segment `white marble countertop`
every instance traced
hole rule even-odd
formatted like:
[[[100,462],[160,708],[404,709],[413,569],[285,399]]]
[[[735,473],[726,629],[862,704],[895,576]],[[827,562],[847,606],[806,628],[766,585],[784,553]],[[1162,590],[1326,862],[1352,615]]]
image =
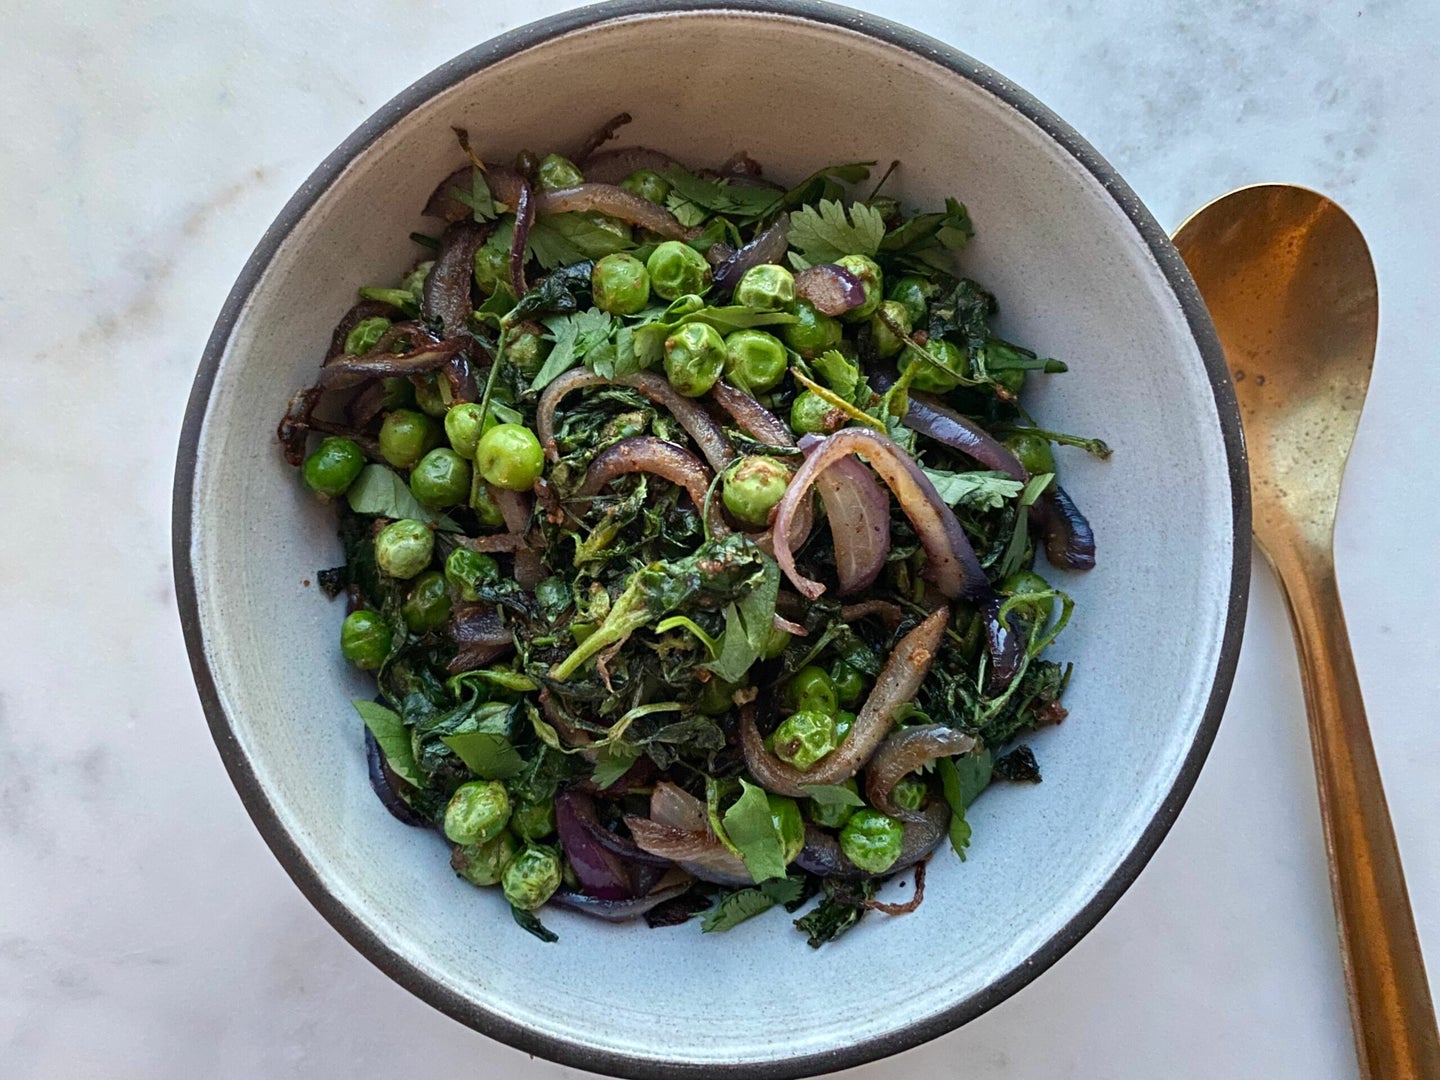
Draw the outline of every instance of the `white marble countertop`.
[[[181,643],[168,560],[171,469],[180,418],[203,341],[232,279],[270,219],[316,163],[388,97],[439,62],[501,30],[568,6],[560,1],[359,5],[97,0],[6,6],[0,106],[6,138],[0,157],[0,508],[0,1038],[0,1073],[7,1078],[482,1076],[537,1080],[580,1075],[490,1042],[407,995],[344,943],[305,902],[253,830],[208,738]],[[1381,765],[1432,973],[1440,971],[1440,628],[1440,571],[1432,525],[1440,378],[1434,346],[1440,266],[1435,141],[1440,124],[1440,8],[1427,0],[1151,2],[876,2],[870,8],[954,43],[1042,97],[1109,157],[1167,227],[1215,194],[1252,180],[1296,180],[1335,195],[1366,230],[1378,265],[1383,312],[1373,387],[1348,477],[1337,544],[1341,584]],[[1194,795],[1155,860],[1097,930],[1034,984],[962,1031],[845,1077],[1346,1079],[1355,1075],[1298,680],[1282,605],[1270,571],[1257,565],[1246,642],[1226,719]]]

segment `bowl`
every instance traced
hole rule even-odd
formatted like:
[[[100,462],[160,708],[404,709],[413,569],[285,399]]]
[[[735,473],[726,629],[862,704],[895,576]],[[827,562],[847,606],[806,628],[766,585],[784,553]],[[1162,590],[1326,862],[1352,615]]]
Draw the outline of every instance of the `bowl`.
[[[1196,289],[1164,232],[1107,163],[1048,109],[994,72],[940,42],[855,11],[814,3],[602,3],[532,24],[472,49],[422,79],[374,115],[314,172],[263,238],[225,304],[198,371],[178,453],[173,547],[180,607],[197,684],[221,755],[256,825],[303,892],[344,937],[398,982],[456,1019],[525,1051],[593,1071],[640,1077],[793,1077],[857,1064],[915,1045],[970,1020],[1034,979],[1097,923],[1150,858],[1188,795],[1217,728],[1239,649],[1250,561],[1248,503],[1240,425],[1221,351]],[[514,927],[497,890],[476,890],[451,874],[440,838],[396,823],[371,793],[352,698],[372,692],[334,648],[343,610],[310,585],[319,569],[341,561],[332,513],[306,494],[278,452],[273,429],[292,391],[310,383],[331,330],[361,282],[391,279],[408,266],[407,232],[426,226],[418,211],[438,179],[461,163],[450,125],[466,125],[485,156],[574,145],[622,108],[635,116],[624,138],[702,165],[744,149],[784,181],[831,162],[901,160],[890,191],[922,207],[954,194],[968,204],[978,231],[963,266],[999,296],[1005,335],[1070,363],[1070,374],[1039,380],[1031,405],[1045,426],[1106,437],[1116,449],[1108,463],[1065,452],[1065,484],[1096,526],[1100,564],[1091,574],[1069,578],[1077,616],[1055,651],[1075,663],[1067,722],[1032,739],[1045,771],[1042,785],[1000,785],[972,808],[975,840],[965,863],[945,852],[933,860],[925,903],[910,916],[874,916],[840,942],[812,952],[783,915],[754,919],[725,934],[601,924],[562,910],[545,915],[561,941],[547,945]]]

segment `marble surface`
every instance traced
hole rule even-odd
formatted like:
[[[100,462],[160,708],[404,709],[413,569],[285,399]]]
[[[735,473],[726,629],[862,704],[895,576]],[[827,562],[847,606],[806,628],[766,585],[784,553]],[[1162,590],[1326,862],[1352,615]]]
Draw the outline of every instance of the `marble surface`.
[[[177,624],[168,555],[171,461],[194,365],[221,300],[259,234],[312,167],[367,115],[420,73],[498,31],[568,6],[560,3],[313,5],[274,0],[59,4],[5,5],[6,61],[0,68],[0,237],[0,510],[0,1004],[0,1074],[8,1078],[337,1077],[355,1075],[480,1075],[516,1080],[582,1076],[498,1045],[448,1020],[392,984],[325,925],[269,856],[226,779],[199,712]],[[869,6],[960,46],[1046,100],[1109,157],[1167,227],[1212,196],[1247,181],[1302,181],[1340,199],[1368,234],[1378,267],[1383,310],[1374,385],[1349,472],[1337,542],[1341,587],[1429,969],[1440,972],[1440,733],[1434,704],[1440,685],[1439,577],[1430,526],[1440,375],[1432,347],[1440,264],[1433,133],[1440,125],[1440,80],[1432,63],[1440,10],[1427,0],[1340,4],[1025,0],[948,5],[899,0]],[[1036,983],[967,1028],[904,1055],[842,1074],[848,1078],[1353,1078],[1355,1074],[1298,682],[1282,604],[1269,570],[1258,564],[1246,641],[1227,717],[1193,797],[1151,866],[1097,929]]]

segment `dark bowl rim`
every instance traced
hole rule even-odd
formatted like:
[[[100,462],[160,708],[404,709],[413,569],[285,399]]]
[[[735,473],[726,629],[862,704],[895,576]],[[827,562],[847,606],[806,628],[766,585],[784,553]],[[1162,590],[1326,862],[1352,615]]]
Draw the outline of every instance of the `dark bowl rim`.
[[[1231,686],[1241,644],[1251,567],[1250,510],[1247,463],[1238,408],[1221,346],[1197,287],[1167,234],[1108,162],[1047,107],[997,73],[949,45],[900,24],[816,0],[613,0],[550,16],[502,34],[439,66],[380,108],[322,162],[280,212],[247,261],[226,300],[204,350],[187,405],[178,451],[172,503],[172,550],[178,606],[190,662],[208,724],[226,768],[259,832],[305,896],[339,933],[392,979],[452,1018],[524,1052],[581,1069],[644,1080],[718,1076],[750,1080],[783,1080],[856,1066],[909,1049],[967,1023],[1020,990],[1059,959],[1099,922],[1137,877],[1172,826],[1193,787],[1215,737]],[[285,238],[349,164],[403,117],[433,97],[496,62],[570,32],[625,17],[688,12],[726,12],[788,16],[856,32],[939,64],[1010,106],[1033,123],[1097,179],[1140,234],[1166,278],[1184,314],[1208,372],[1227,457],[1233,515],[1232,570],[1228,608],[1216,672],[1201,722],[1172,787],[1133,848],[1107,881],[1066,925],[998,980],[938,1014],[842,1049],[753,1063],[676,1062],[612,1052],[535,1031],[460,995],[395,953],[334,896],[284,828],[233,733],[205,653],[191,553],[191,529],[197,449],[218,366],[245,303]]]

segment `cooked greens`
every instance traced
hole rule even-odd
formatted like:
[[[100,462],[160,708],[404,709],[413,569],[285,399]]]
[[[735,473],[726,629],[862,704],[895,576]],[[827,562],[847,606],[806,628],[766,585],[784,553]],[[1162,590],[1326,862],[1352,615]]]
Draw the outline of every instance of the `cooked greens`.
[[[400,282],[365,287],[336,330],[316,385],[295,395],[278,431],[287,458],[338,512],[346,562],[319,575],[327,594],[347,596],[340,655],[375,678],[376,700],[359,700],[374,787],[395,816],[446,837],[459,878],[503,891],[521,928],[552,941],[536,910],[554,903],[603,918],[672,926],[703,912],[702,930],[718,933],[776,907],[815,906],[795,921],[813,946],[836,939],[872,908],[898,915],[920,902],[925,861],[946,837],[962,859],[972,838],[965,812],[992,780],[1040,781],[1024,732],[1061,721],[1069,668],[1043,655],[1072,616],[1071,599],[1034,570],[1038,552],[1069,572],[1094,565],[1090,527],[1057,482],[1056,444],[1108,455],[1105,444],[1038,428],[1019,402],[1028,377],[1066,369],[994,333],[995,298],[959,270],[973,226],[961,202],[914,214],[876,188],[856,199],[869,164],[835,165],[783,189],[745,155],[697,173],[650,149],[596,152],[617,119],[578,158],[521,153],[511,165],[472,161],[442,181],[426,207],[440,234],[411,234],[422,255]],[[917,890],[903,906],[876,899],[885,879],[913,869]]]

